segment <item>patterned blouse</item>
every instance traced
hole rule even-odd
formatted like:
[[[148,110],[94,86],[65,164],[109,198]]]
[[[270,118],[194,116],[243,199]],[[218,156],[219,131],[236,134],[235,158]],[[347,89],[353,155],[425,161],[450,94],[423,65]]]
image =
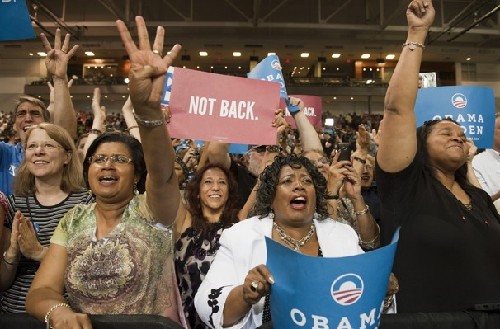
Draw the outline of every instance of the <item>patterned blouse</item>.
[[[105,238],[96,239],[96,228],[95,203],[87,205],[80,205],[69,211],[61,221],[50,242],[66,247],[68,255],[68,263],[64,280],[69,302],[76,311],[92,314],[152,314],[165,316],[180,323],[183,318],[179,311],[180,300],[176,283],[173,258],[172,230],[154,222],[147,207],[144,195],[138,195],[131,200],[123,215],[120,223]]]
[[[223,224],[217,223],[211,226],[209,230],[202,236],[194,229],[190,227],[183,232],[175,244],[176,254],[175,264],[177,275],[177,280],[181,295],[183,305],[184,313],[191,329],[202,329],[207,328],[199,318],[196,312],[194,302],[194,297],[200,285],[209,269],[211,264],[220,245],[219,240],[221,234],[224,229]]]

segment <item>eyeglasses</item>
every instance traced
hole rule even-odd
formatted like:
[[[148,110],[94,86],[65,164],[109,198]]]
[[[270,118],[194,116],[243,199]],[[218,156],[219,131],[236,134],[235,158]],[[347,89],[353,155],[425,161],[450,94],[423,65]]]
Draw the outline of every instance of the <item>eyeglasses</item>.
[[[38,148],[43,149],[43,150],[48,152],[53,151],[58,149],[62,149],[63,147],[57,144],[50,142],[46,142],[44,143],[39,143],[41,144],[35,143],[30,143],[26,145],[26,151],[34,151],[38,149]]]
[[[102,154],[97,154],[88,158],[88,163],[93,163],[98,165],[102,165],[108,162],[108,160],[111,160],[111,163],[120,165],[124,165],[129,163],[132,162],[132,159],[124,155],[118,154],[113,154],[109,156]]]

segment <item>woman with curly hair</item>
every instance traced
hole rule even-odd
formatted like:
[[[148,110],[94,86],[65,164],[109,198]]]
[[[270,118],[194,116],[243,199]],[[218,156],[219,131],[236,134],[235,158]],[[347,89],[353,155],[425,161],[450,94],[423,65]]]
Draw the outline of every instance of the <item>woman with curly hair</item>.
[[[175,246],[176,256],[175,260],[177,277],[185,315],[189,324],[192,329],[205,327],[197,315],[194,305],[194,297],[200,285],[208,271],[218,249],[220,236],[224,229],[229,227],[238,221],[237,196],[238,186],[232,175],[221,164],[215,163],[201,167],[188,183],[186,190],[186,204],[180,202],[176,223],[177,242]]]
[[[254,212],[256,216],[237,223],[223,232],[220,239],[220,248],[205,279],[196,294],[195,303],[198,314],[209,328],[222,328],[236,325],[240,328],[255,328],[270,320],[269,297],[270,285],[275,282],[266,265],[266,236],[295,251],[308,255],[334,257],[355,255],[363,252],[359,246],[357,235],[351,226],[329,219],[324,195],[326,190],[326,179],[306,157],[293,155],[279,156],[261,173]]]

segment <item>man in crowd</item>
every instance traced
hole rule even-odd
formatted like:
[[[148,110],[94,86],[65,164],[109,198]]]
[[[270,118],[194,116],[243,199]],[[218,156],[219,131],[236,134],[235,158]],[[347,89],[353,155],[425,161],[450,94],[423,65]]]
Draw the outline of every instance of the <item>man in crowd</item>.
[[[500,115],[498,112],[496,115],[494,135],[494,143],[492,149],[487,149],[483,152],[475,156],[472,163],[475,175],[478,179],[481,186],[491,197],[500,214]]]
[[[54,116],[52,121],[50,115],[43,102],[36,98],[28,96],[20,96],[16,104],[14,116],[15,121],[14,126],[20,143],[12,144],[0,142],[0,191],[7,195],[12,193],[12,182],[18,167],[24,157],[24,151],[21,145],[25,142],[26,130],[30,127],[45,122],[51,122],[59,125],[65,128],[73,138],[76,138],[76,118],[70,96],[68,84],[67,71],[68,60],[72,57],[78,46],[69,47],[69,35],[66,35],[64,42],[61,42],[61,31],[57,29],[54,42],[54,49],[43,33],[41,36],[47,55],[45,63],[50,76],[52,76],[54,88]]]

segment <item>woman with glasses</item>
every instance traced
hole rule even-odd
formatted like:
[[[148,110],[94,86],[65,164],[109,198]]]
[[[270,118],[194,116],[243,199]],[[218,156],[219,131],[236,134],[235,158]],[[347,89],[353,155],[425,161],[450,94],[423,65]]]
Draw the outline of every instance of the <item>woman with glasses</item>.
[[[139,40],[139,46],[135,45],[124,22],[117,20],[117,26],[131,62],[129,90],[142,143],[130,135],[119,133],[108,133],[98,136],[88,149],[84,169],[84,174],[87,185],[95,197],[95,203],[77,206],[66,214],[53,235],[48,253],[38,272],[28,295],[27,306],[28,312],[54,328],[92,328],[87,314],[151,314],[165,316],[179,323],[183,323],[174,268],[173,232],[172,228],[179,204],[180,195],[174,168],[175,155],[160,106],[161,94],[166,71],[182,48],[176,44],[167,55],[162,58],[164,29],[158,28],[152,51],[150,46],[147,27],[142,17],[136,17]],[[142,194],[136,193],[136,187],[145,179],[146,192]],[[63,295],[65,290],[68,296],[68,304]]]
[[[417,92],[418,76],[428,32],[433,22],[435,14],[432,1],[416,0],[410,3],[407,9],[408,33],[400,57],[389,84],[385,98],[384,117],[377,156],[376,177],[381,200],[383,239],[387,243],[397,227],[401,226],[400,237],[393,270],[399,281],[401,289],[397,296],[398,312],[460,312],[490,303],[498,303],[500,299],[500,268],[498,258],[500,251],[500,221],[491,199],[486,192],[470,184],[467,178],[467,161],[469,149],[464,132],[458,123],[448,119],[427,121],[417,129],[414,108]]]
[[[6,218],[5,237],[7,244],[3,251],[3,257],[0,263],[0,289],[3,290],[1,301],[2,312],[10,312],[14,313],[25,312],[25,300],[27,292],[42,259],[46,256],[49,245],[49,240],[62,217],[69,210],[79,203],[88,203],[91,198],[84,188],[82,172],[82,166],[77,156],[75,146],[70,136],[65,129],[56,125],[45,123],[27,129],[24,147],[26,156],[20,166],[14,181],[14,195],[8,196],[8,209]]]

